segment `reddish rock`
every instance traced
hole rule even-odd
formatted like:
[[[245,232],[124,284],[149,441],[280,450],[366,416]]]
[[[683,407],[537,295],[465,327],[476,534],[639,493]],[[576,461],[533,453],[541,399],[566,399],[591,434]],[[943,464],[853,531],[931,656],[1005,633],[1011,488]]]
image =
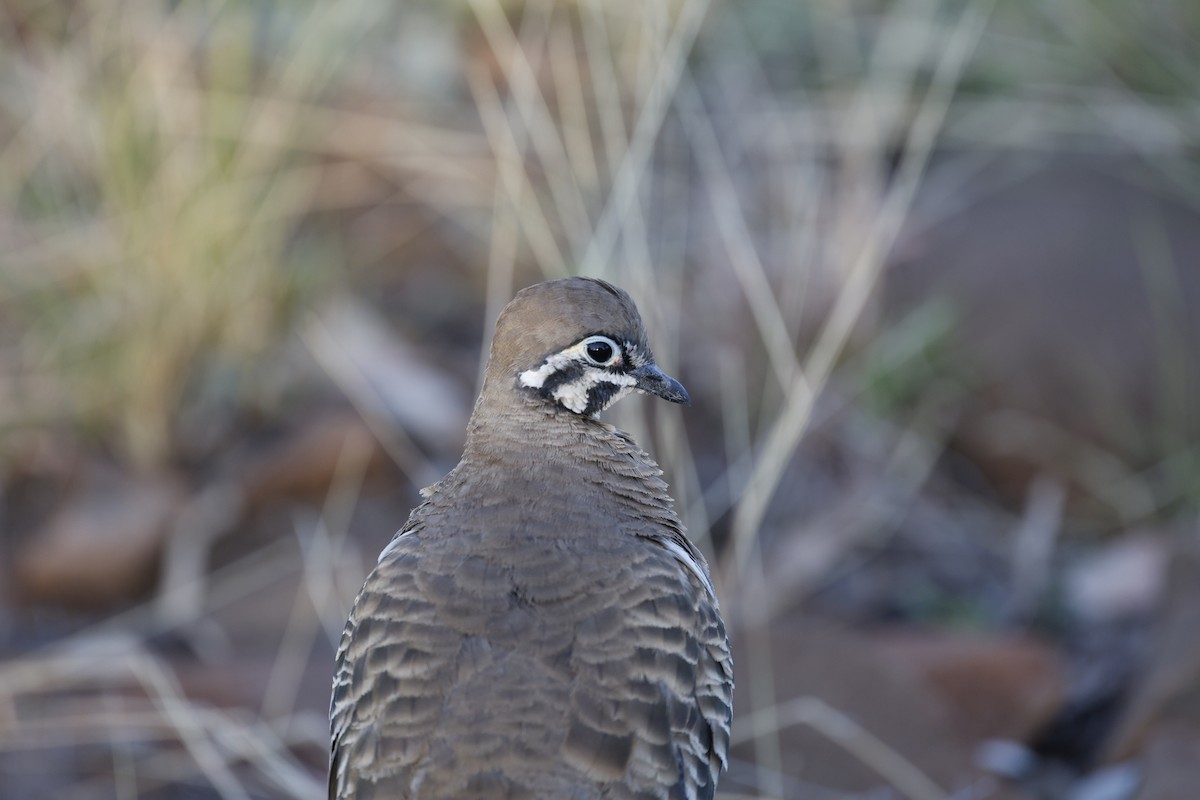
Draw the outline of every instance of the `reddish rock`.
[[[994,799],[1010,796],[974,768],[972,743],[958,731],[945,697],[919,676],[918,671],[870,635],[799,617],[774,621],[769,629],[741,633],[734,642],[738,679],[736,686],[733,759],[758,764],[761,771],[731,772],[721,783],[725,791],[803,798],[818,787],[832,795],[876,791],[888,786],[900,790],[899,796],[938,796],[963,791]],[[879,760],[879,743],[891,752]],[[908,793],[897,784],[908,780]]]
[[[388,458],[367,426],[355,413],[333,413],[307,423],[274,446],[257,455],[246,465],[240,478],[233,480],[241,486],[248,509],[256,509],[286,501],[300,500],[321,503],[338,476],[339,469],[357,471],[363,474],[381,469],[388,463]]]
[[[1134,475],[1141,468],[1168,461],[1190,443],[1200,442],[1200,419],[1194,399],[1200,391],[1200,274],[1200,225],[1195,207],[1166,186],[1147,181],[1145,167],[1132,160],[1093,158],[1012,158],[1000,160],[976,176],[967,194],[976,198],[946,215],[932,192],[926,202],[936,225],[922,227],[923,204],[918,202],[906,236],[886,274],[885,317],[895,321],[930,303],[944,303],[957,321],[946,340],[945,369],[968,386],[954,443],[1016,504],[1034,475],[1044,474],[1072,489],[1071,512],[1110,519],[1137,518],[1154,510],[1154,497]]]
[[[1145,773],[1142,788],[1136,800],[1194,800],[1200,790],[1200,725],[1163,724],[1155,728],[1147,738],[1141,760]]]
[[[140,597],[152,584],[169,526],[188,493],[182,482],[170,474],[134,475],[99,466],[90,468],[79,490],[63,504],[40,529],[30,536],[14,567],[18,594],[23,601],[82,607],[108,607]]]
[[[1067,667],[1059,653],[1044,643],[1022,636],[942,635],[911,635],[884,635],[878,643],[888,663],[909,671],[938,696],[951,716],[955,728],[971,741],[996,738],[1027,741],[1060,710],[1067,694]]]
[[[1181,537],[1174,542],[1168,561],[1166,593],[1158,617],[1150,655],[1146,661],[1105,749],[1104,758],[1110,761],[1119,761],[1137,754],[1159,724],[1166,722],[1200,730],[1200,540],[1193,535],[1190,541]]]

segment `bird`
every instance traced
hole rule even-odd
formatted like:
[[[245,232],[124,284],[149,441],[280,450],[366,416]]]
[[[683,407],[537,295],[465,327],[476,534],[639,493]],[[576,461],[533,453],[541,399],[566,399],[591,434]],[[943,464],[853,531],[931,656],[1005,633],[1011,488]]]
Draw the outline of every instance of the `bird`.
[[[458,798],[568,798],[572,800],[680,798],[711,798],[728,761],[734,672],[728,639],[706,560],[686,535],[658,465],[625,433],[597,418],[609,406],[633,391],[689,405],[686,389],[656,365],[639,312],[627,292],[599,279],[574,277],[535,284],[518,292],[498,316],[482,387],[472,413],[461,461],[440,481],[422,491],[423,500],[383,550],[355,600],[338,649],[330,710],[331,748],[328,794],[331,800]]]

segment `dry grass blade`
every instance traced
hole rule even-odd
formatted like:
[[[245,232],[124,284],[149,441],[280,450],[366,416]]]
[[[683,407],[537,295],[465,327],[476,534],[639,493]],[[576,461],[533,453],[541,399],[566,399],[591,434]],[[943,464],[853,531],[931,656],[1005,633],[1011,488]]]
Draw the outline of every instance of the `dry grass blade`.
[[[551,28],[548,41],[548,59],[551,66],[554,83],[554,92],[561,117],[561,134],[573,175],[581,192],[592,191],[598,182],[600,173],[591,137],[587,99],[585,95],[580,62],[573,33],[568,20]]]
[[[378,410],[388,405],[381,397],[379,390],[345,350],[320,317],[312,314],[302,332],[302,337],[310,351],[356,409],[394,463],[416,484],[421,486],[430,485],[441,478],[441,471],[435,467],[403,430],[382,418]]]
[[[679,81],[686,68],[686,61],[709,6],[709,0],[686,0],[658,63],[658,67],[639,112],[628,147],[623,154],[613,182],[609,197],[586,252],[581,260],[580,273],[590,275],[604,275],[618,235],[625,229],[657,138]]]
[[[270,674],[261,709],[263,719],[272,720],[293,712],[302,679],[315,638],[322,633],[334,648],[340,639],[344,625],[344,613],[336,585],[336,573],[352,514],[362,488],[370,450],[347,440],[339,457],[335,475],[320,519],[298,519],[295,528],[303,563],[303,581],[298,588]]]
[[[165,668],[152,658],[135,656],[129,659],[128,668],[150,694],[200,769],[224,800],[249,800],[250,794],[235,776],[219,750],[210,739],[204,722],[184,697],[178,684]]]
[[[766,509],[811,415],[815,394],[808,387],[821,387],[829,377],[854,323],[866,302],[890,245],[894,242],[931,153],[939,126],[945,115],[953,92],[982,34],[995,0],[981,0],[969,4],[960,16],[950,39],[945,43],[929,87],[912,124],[893,185],[886,194],[878,214],[851,268],[819,337],[788,390],[788,403],[763,438],[763,448],[745,487],[745,491],[735,513],[733,563],[735,574],[742,574]]]
[[[5,424],[54,423],[61,416],[88,422],[136,462],[157,465],[176,453],[176,418],[193,400],[190,384],[219,363],[236,369],[277,339],[286,324],[291,303],[310,288],[289,261],[288,244],[322,173],[308,162],[324,134],[300,111],[317,100],[345,60],[346,49],[330,45],[360,35],[377,14],[368,3],[302,9],[262,62],[255,62],[259,20],[233,4],[92,3],[69,16],[70,46],[55,48],[35,36],[12,51],[28,69],[14,72],[19,88],[0,107],[0,126],[14,110],[25,117],[0,151],[0,194],[25,240],[3,272],[21,303],[5,301],[5,312],[30,333],[20,341],[21,363],[53,403],[40,394],[18,395],[6,410]],[[253,383],[244,372],[237,391]]]
[[[794,725],[806,725],[839,745],[871,769],[910,800],[948,800],[949,795],[917,767],[884,742],[843,714],[816,697],[799,697],[773,707],[756,712],[748,717],[739,717],[734,726],[733,743],[754,740]]]
[[[544,275],[563,276],[566,263],[540,202],[528,184],[520,147],[491,76],[481,64],[468,65],[468,81],[483,124],[497,161],[501,186],[505,189],[507,203],[520,221],[522,230]]]
[[[581,5],[584,49],[598,110],[597,114],[605,158],[610,174],[622,163],[628,146],[625,117],[620,90],[621,83],[618,79],[603,6],[600,0],[586,0]]]
[[[519,42],[505,16],[498,0],[471,0],[471,5],[490,46],[502,65],[524,127],[549,179],[549,188],[572,250],[573,256],[577,257],[590,231],[586,207],[579,187],[573,179],[566,148],[559,129],[539,88],[536,73],[530,60],[544,48],[547,28],[551,20],[550,7],[545,3],[528,5],[524,11],[524,19],[534,21],[538,31],[526,41]]]
[[[196,772],[223,798],[250,798],[251,794],[235,771],[237,763],[253,764],[261,777],[290,797],[323,797],[323,784],[291,754],[271,725],[249,721],[244,715],[228,714],[186,698],[170,667],[124,633],[108,633],[98,630],[77,635],[50,650],[5,663],[0,672],[7,702],[0,719],[0,750],[35,749],[43,744],[56,747],[113,744],[116,759],[132,745],[179,743],[189,757],[182,763],[167,750],[127,763],[121,785],[139,786],[143,780],[190,781]],[[274,580],[274,567],[287,561],[274,552],[269,559],[247,558],[216,574],[212,594],[226,605]],[[123,697],[118,707],[84,704],[79,715],[26,716],[25,708],[35,710],[44,707],[36,699],[50,696],[88,698]],[[145,706],[122,689],[130,680],[146,692]],[[279,724],[290,725],[290,718],[283,717]],[[80,786],[85,797],[93,790]]]
[[[1013,611],[1018,618],[1033,612],[1044,596],[1051,578],[1051,565],[1058,537],[1061,532],[1063,511],[1066,498],[1066,489],[1056,481],[1045,476],[1039,476],[1030,486],[1023,515],[1013,537],[1012,569],[1014,584]]]
[[[811,394],[811,388],[798,363],[784,315],[755,247],[737,198],[737,192],[719,148],[716,134],[699,92],[686,74],[680,81],[679,104],[684,107],[688,122],[685,126],[699,162],[713,210],[713,216],[729,256],[736,277],[749,303],[755,323],[779,384],[799,393]]]

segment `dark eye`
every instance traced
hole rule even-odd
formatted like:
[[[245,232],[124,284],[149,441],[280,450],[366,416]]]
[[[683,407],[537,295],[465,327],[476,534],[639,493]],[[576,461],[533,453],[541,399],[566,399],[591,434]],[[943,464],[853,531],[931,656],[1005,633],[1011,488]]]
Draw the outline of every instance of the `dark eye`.
[[[618,345],[612,340],[603,336],[593,336],[584,341],[586,355],[590,361],[600,366],[610,366],[618,359],[620,351]]]

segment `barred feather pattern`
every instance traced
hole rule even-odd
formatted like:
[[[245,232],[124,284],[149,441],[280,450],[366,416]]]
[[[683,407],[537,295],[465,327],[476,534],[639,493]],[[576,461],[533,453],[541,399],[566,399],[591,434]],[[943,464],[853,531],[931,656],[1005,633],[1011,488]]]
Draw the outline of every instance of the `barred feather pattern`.
[[[711,799],[728,754],[733,680],[730,649],[703,558],[684,534],[657,466],[628,436],[601,422],[525,401],[484,417],[480,399],[462,463],[434,488],[383,554],[357,598],[339,648],[331,708],[332,750],[329,797],[344,800],[375,798],[646,798]]]

